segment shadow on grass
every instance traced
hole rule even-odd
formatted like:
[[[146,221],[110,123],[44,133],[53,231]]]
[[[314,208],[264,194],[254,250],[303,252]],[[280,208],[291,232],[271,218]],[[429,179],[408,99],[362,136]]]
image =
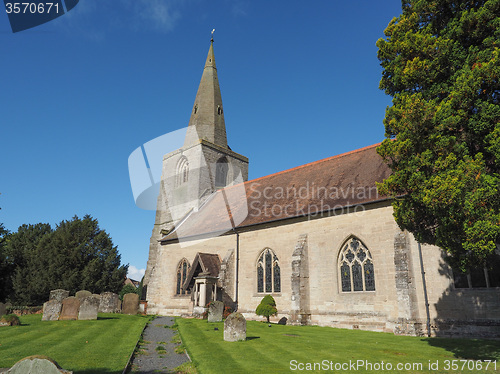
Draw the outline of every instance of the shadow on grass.
[[[97,320],[105,320],[120,319],[117,317],[103,317],[99,316],[98,315]]]
[[[247,335],[246,340],[251,340],[258,339],[261,337],[252,336],[248,336]]]
[[[490,340],[457,339],[439,338],[427,338],[421,340],[428,343],[430,346],[443,348],[454,354],[455,357],[463,359],[480,360],[500,360],[500,341]]]
[[[80,370],[76,370],[72,372],[75,374],[121,374],[123,370],[111,370],[103,368],[93,368],[92,369]]]

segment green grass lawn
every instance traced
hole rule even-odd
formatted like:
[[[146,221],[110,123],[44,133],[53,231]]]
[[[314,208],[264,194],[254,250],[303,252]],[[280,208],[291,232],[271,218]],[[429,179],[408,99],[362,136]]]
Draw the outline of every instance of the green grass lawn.
[[[0,368],[9,368],[22,358],[32,355],[42,355],[49,356],[65,369],[74,371],[74,374],[121,374],[133,349],[150,317],[124,315],[118,314],[99,314],[98,320],[82,321],[41,321],[41,315],[29,315],[21,317],[21,326],[5,327],[0,327]]]
[[[416,373],[500,373],[500,341],[412,337],[398,336],[388,333],[382,333],[313,326],[286,326],[273,324],[270,328],[265,322],[247,321],[247,340],[240,342],[223,342],[223,323],[209,323],[205,320],[189,319],[177,319],[180,334],[189,354],[201,374],[240,373],[275,373],[296,372],[309,373],[313,372]],[[496,360],[496,371],[494,363],[490,364],[488,370],[478,368],[478,362],[469,360]],[[358,359],[365,364],[354,369],[349,363],[358,363]],[[316,370],[308,370],[307,363],[326,366],[316,366]],[[392,370],[386,370],[382,370],[382,361],[387,369],[387,363],[392,364]],[[398,370],[397,364],[408,365],[402,370]],[[366,369],[366,362],[372,365],[372,370]],[[334,370],[336,365],[344,364],[344,370],[337,365],[338,370]],[[430,369],[429,362],[433,365]]]

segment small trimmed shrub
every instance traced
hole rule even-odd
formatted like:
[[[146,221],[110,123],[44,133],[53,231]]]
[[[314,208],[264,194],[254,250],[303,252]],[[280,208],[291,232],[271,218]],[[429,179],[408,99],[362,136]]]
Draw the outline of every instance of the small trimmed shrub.
[[[278,312],[274,298],[270,295],[266,295],[261,301],[261,302],[256,309],[256,314],[262,316],[266,317],[268,324],[270,321],[270,316],[276,316]]]

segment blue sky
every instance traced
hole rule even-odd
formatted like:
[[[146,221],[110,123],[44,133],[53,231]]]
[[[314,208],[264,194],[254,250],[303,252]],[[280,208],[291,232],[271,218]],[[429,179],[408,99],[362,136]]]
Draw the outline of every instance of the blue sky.
[[[154,212],[142,210],[135,205],[130,185],[127,160],[130,153],[147,141],[187,125],[208,50],[211,30],[216,29],[214,47],[223,102],[229,146],[235,151],[250,158],[249,178],[255,178],[380,142],[384,136],[383,117],[390,98],[378,89],[381,72],[375,44],[390,20],[401,13],[400,0],[369,1],[221,0],[82,0],[72,11],[54,21],[13,35],[6,14],[0,15],[0,34],[1,50],[0,88],[1,127],[0,220],[11,232],[24,223],[46,222],[53,225],[77,215],[91,214],[111,236],[122,257],[122,262],[130,265],[132,270],[146,268],[149,240],[154,221]]]

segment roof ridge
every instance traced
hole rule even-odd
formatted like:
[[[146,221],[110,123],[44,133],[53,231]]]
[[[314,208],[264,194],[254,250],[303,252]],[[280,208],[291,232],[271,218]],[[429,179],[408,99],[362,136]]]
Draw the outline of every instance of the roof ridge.
[[[343,153],[338,155],[332,156],[305,164],[301,165],[288,169],[278,172],[257,178],[244,182],[245,184],[263,179],[270,177],[290,172],[306,167],[324,162],[329,161],[336,158],[340,158],[363,151],[379,146],[381,142],[375,144]]]
[[[340,158],[353,154],[373,148],[379,146],[381,142],[375,144],[343,153],[338,155],[332,156],[319,160],[308,163],[301,165],[288,169],[264,176],[243,182],[228,186],[216,191],[218,193],[223,190],[228,190],[234,188],[238,186],[245,185],[274,176],[290,172],[306,167],[324,162],[329,161],[333,159]]]

